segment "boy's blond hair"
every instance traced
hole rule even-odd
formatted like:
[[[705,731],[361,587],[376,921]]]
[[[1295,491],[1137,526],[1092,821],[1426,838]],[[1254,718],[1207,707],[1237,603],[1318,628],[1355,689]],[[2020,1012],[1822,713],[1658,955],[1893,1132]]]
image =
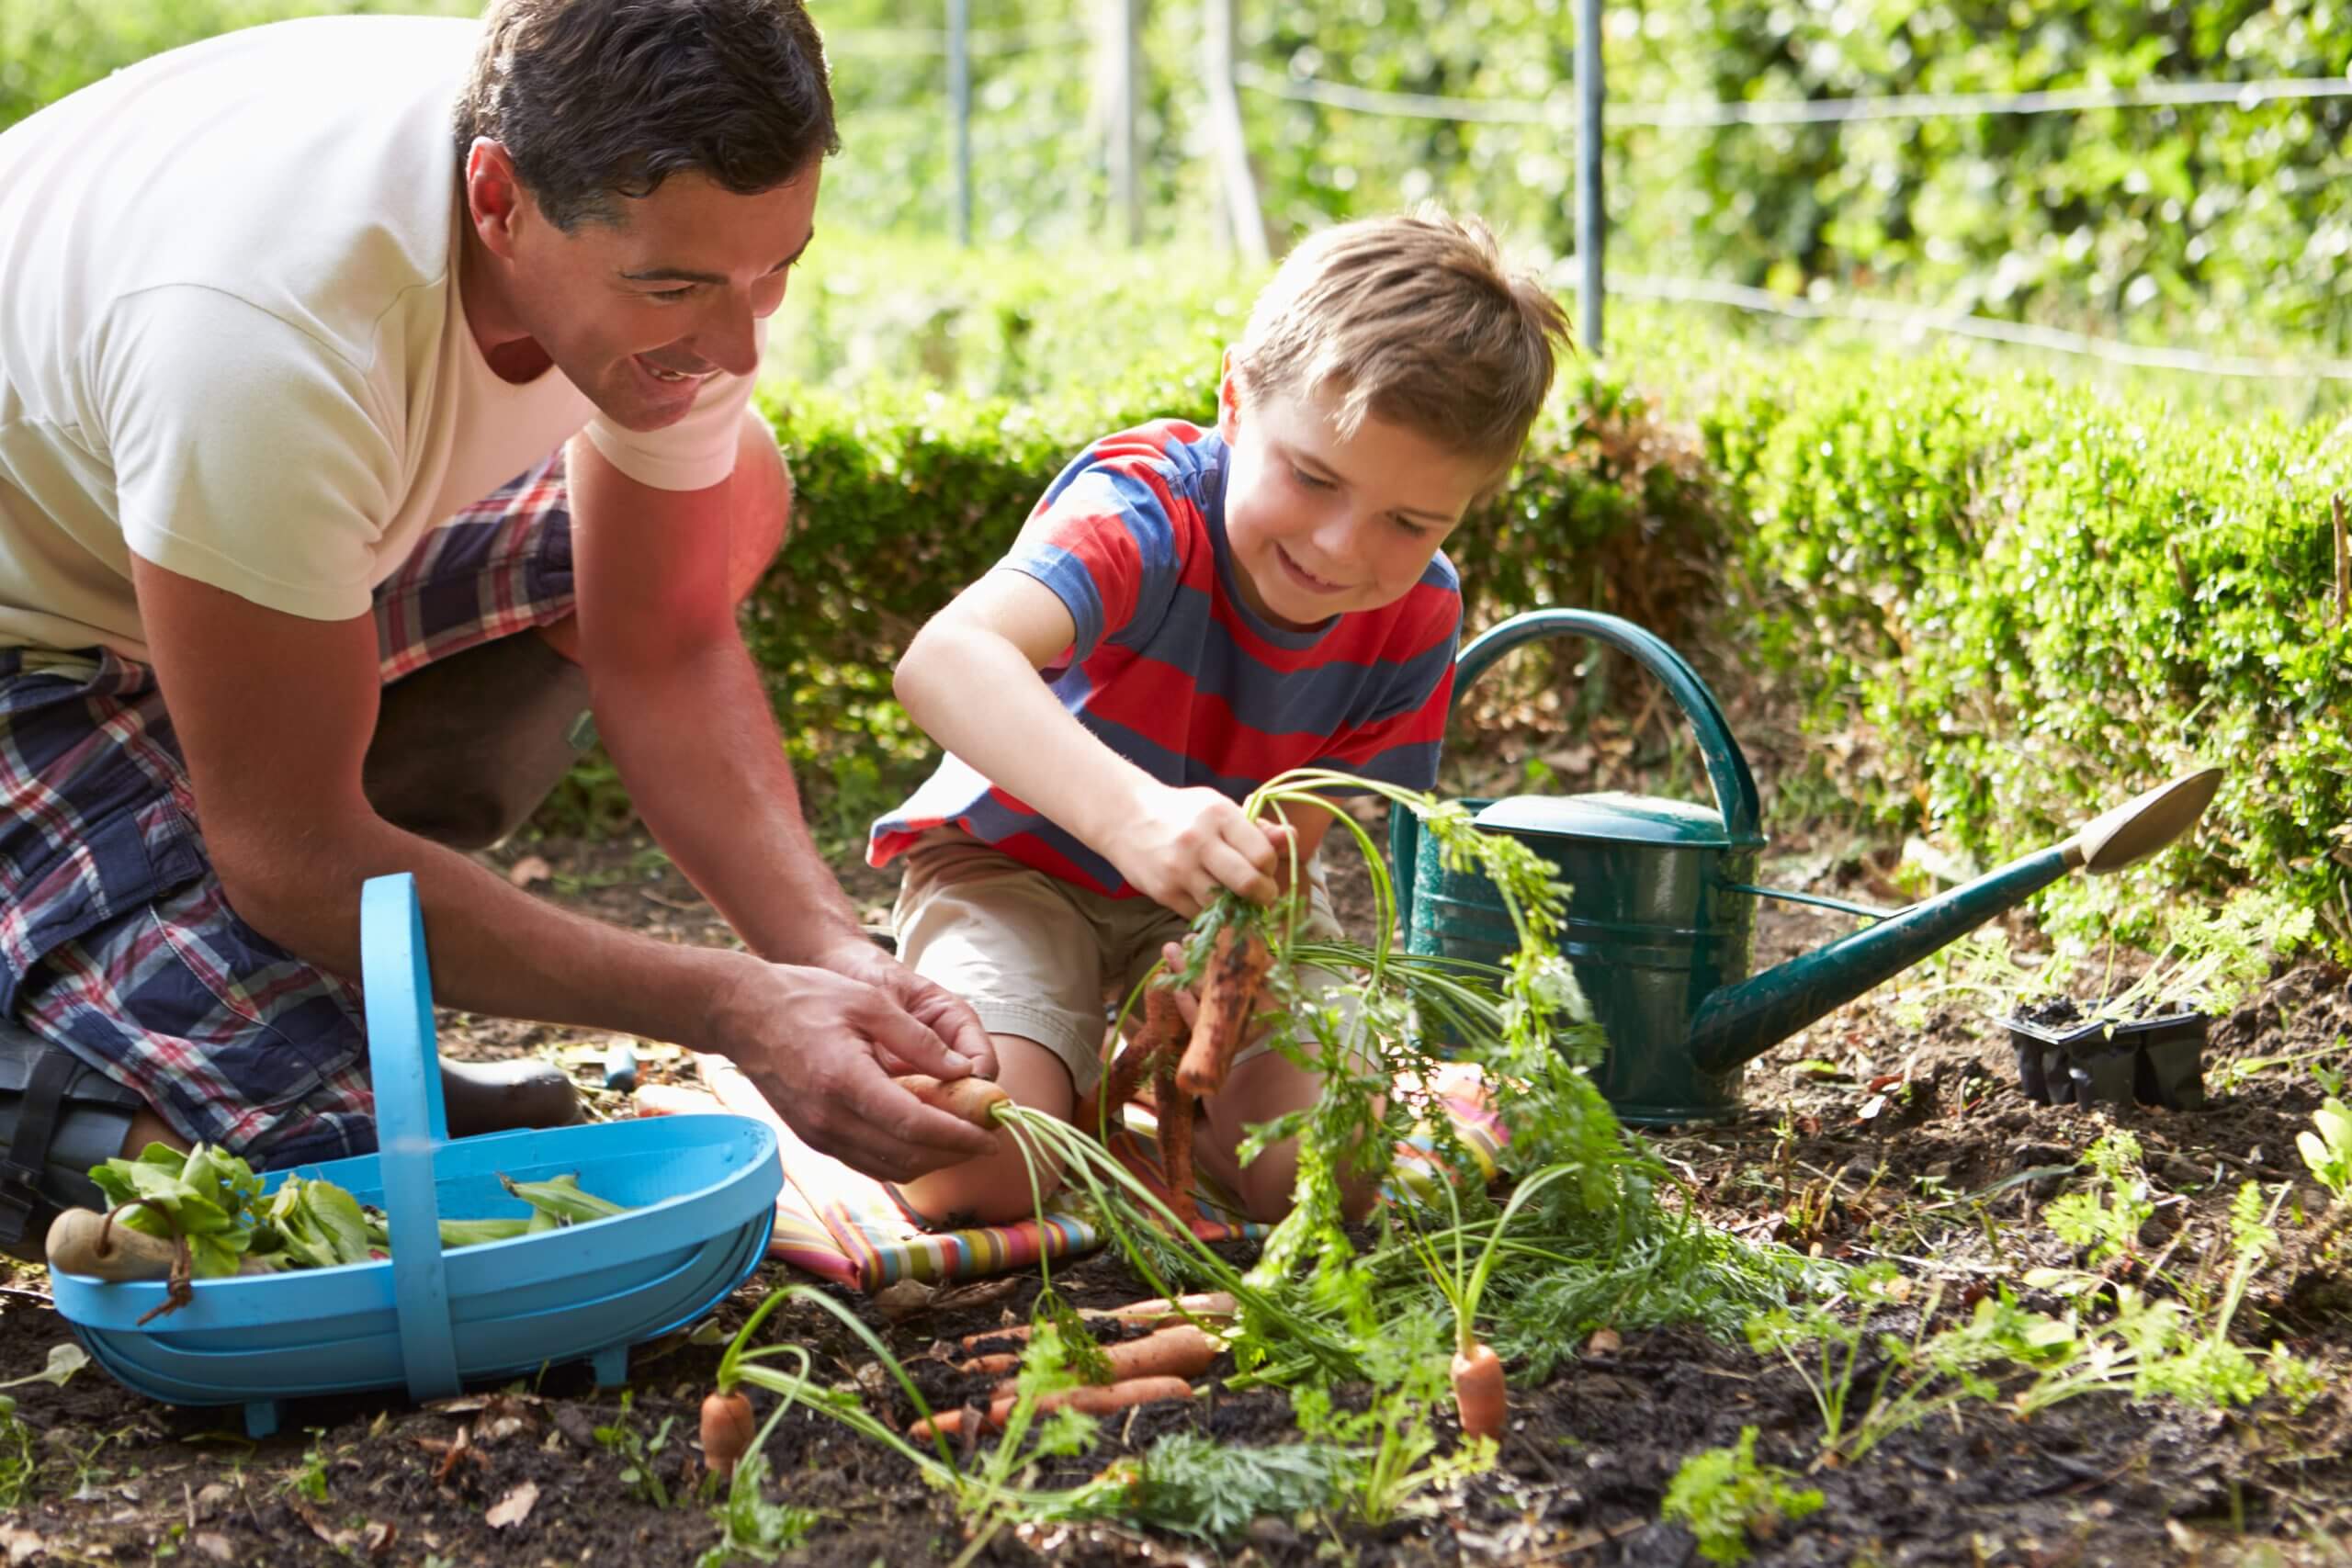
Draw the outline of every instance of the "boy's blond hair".
[[[1547,395],[1555,367],[1555,345],[1571,342],[1566,314],[1537,277],[1510,265],[1485,223],[1423,209],[1409,214],[1355,220],[1315,234],[1297,244],[1257,300],[1234,355],[1243,388],[1251,394],[1336,394],[1335,421],[1342,435],[1352,435],[1367,416],[1408,428],[1447,449],[1495,463],[1498,481],[1515,459]]]

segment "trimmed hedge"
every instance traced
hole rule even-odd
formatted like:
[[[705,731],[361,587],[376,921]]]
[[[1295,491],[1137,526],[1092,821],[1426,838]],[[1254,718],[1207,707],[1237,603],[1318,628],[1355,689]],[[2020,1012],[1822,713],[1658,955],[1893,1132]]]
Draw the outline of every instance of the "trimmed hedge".
[[[1808,701],[1815,730],[1858,729],[1871,741],[1861,765],[1836,783],[1884,815],[1932,824],[1984,853],[2013,853],[2045,842],[2082,813],[2198,762],[2224,766],[2229,777],[2198,846],[2208,876],[2281,892],[2319,913],[2339,946],[2351,942],[2352,745],[2344,719],[2352,694],[2352,607],[2335,602],[2332,496],[2352,485],[2341,435],[2322,426],[2179,412],[2151,397],[2110,397],[2039,378],[1987,376],[1948,354],[1905,364],[1740,359],[1727,391],[1697,412],[1712,470],[1739,518],[1745,591],[1725,606],[1731,624],[1753,627],[1761,668]]]
[[[764,405],[794,468],[797,497],[796,534],[745,615],[746,639],[775,684],[781,716],[801,760],[822,760],[839,781],[849,761],[842,739],[879,741],[887,756],[927,754],[888,694],[892,666],[921,623],[1001,557],[1045,487],[1071,456],[1098,435],[1159,417],[1213,417],[1214,375],[1136,379],[1111,394],[1036,401],[965,399],[896,386],[856,398],[808,391]],[[1447,547],[1464,577],[1472,626],[1488,624],[1531,604],[1582,604],[1624,615],[1684,643],[1696,637],[1716,584],[1711,568],[1722,532],[1704,485],[1654,442],[1640,405],[1612,382],[1577,378],[1503,493],[1457,532]]]
[[[2352,951],[2352,746],[2343,716],[2352,692],[2352,615],[2335,602],[2331,495],[2352,485],[2342,440],[2326,426],[2173,405],[2152,391],[2094,388],[1976,366],[1959,351],[1911,357],[1831,346],[1771,349],[1704,335],[1681,318],[1620,312],[1610,367],[1573,366],[1508,491],[1448,547],[1464,571],[1473,629],[1534,604],[1588,604],[1650,625],[1718,677],[1804,713],[1804,769],[1870,814],[1992,859],[2040,846],[2090,812],[2200,761],[2231,774],[2204,832],[2145,874],[2269,887],[2320,913],[2339,949]],[[795,751],[842,786],[842,829],[928,754],[888,695],[889,667],[920,621],[996,559],[1054,472],[1093,435],[1154,416],[1209,414],[1217,342],[1246,303],[1247,287],[1211,280],[1171,305],[1166,276],[1144,263],[1128,309],[1157,310],[1170,360],[1090,380],[1082,321],[1122,320],[1116,263],[1071,284],[1070,318],[1056,313],[1038,265],[925,271],[924,344],[853,343],[847,301],[808,299],[777,335],[820,386],[787,383],[770,412],[801,487],[800,529],[746,617],[754,650],[772,672]],[[910,388],[915,355],[956,393]],[[1133,321],[1110,328],[1114,363],[1134,353]],[[1005,353],[1008,332],[1055,346],[1033,357]]]

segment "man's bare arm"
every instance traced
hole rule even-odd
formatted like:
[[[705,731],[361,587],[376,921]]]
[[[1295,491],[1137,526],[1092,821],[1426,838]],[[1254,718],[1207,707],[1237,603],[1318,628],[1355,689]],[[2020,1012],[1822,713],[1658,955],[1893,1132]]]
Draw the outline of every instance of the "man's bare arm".
[[[330,624],[286,615],[135,558],[132,574],[159,682],[188,766],[205,840],[230,903],[248,923],[299,955],[336,972],[356,976],[359,886],[368,876],[406,871],[418,877],[437,998],[466,1010],[622,1031],[724,1053],[743,1066],[812,1143],[876,1174],[905,1175],[987,1151],[987,1135],[896,1090],[884,1073],[931,1060],[955,1073],[935,1035],[871,989],[827,971],[765,963],[749,954],[673,946],[568,914],[525,895],[464,856],[393,827],[371,809],[359,781],[379,699],[376,631],[371,616]]]
[[[775,550],[785,501],[781,465],[765,425],[747,420],[735,475],[721,485],[690,492],[653,490],[620,472],[584,438],[568,453],[581,660],[587,672],[600,732],[653,837],[754,951],[776,961],[823,965],[880,987],[985,1075],[995,1072],[993,1047],[969,1006],[897,964],[869,942],[849,901],[813,846],[768,698],[737,627],[736,605]]]

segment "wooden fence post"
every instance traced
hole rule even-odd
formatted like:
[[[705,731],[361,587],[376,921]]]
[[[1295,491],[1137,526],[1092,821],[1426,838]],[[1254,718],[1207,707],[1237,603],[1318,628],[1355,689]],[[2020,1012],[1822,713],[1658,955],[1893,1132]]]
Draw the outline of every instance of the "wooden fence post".
[[[1603,347],[1603,257],[1606,231],[1602,202],[1603,84],[1601,60],[1601,0],[1577,0],[1574,54],[1577,105],[1577,167],[1576,227],[1579,283],[1580,344],[1587,354],[1600,355]]]
[[[1115,107],[1110,131],[1110,164],[1114,220],[1128,245],[1140,244],[1143,235],[1142,154],[1139,126],[1142,77],[1141,41],[1143,0],[1105,0],[1114,12]]]
[[[1263,216],[1249,156],[1235,71],[1238,33],[1235,0],[1204,0],[1204,60],[1208,117],[1225,231],[1247,265],[1262,269],[1271,260]]]
[[[969,0],[947,0],[946,51],[952,125],[952,156],[955,187],[954,220],[956,243],[968,247],[972,239],[973,197],[971,153],[971,79],[969,44]]]

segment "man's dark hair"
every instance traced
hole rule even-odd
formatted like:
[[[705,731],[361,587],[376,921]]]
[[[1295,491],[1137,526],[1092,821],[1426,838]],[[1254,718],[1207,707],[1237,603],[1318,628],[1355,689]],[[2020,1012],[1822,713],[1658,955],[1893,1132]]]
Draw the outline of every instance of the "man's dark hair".
[[[454,128],[461,165],[476,137],[498,140],[549,221],[567,232],[584,220],[616,224],[624,219],[617,198],[647,197],[670,175],[694,170],[736,194],[757,194],[786,184],[840,147],[821,40],[799,0],[492,0],[469,82],[458,107]]]

